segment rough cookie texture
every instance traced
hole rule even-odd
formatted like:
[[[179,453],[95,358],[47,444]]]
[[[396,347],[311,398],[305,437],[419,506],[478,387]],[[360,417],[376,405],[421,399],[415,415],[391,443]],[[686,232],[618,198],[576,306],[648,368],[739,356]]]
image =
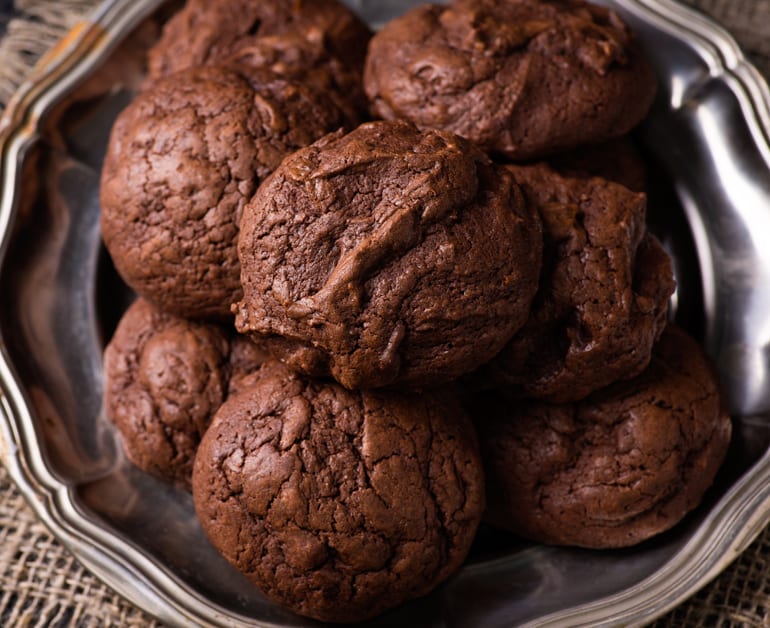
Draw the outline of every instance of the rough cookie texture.
[[[295,33],[286,34],[262,37],[239,49],[225,60],[225,64],[235,64],[249,66],[255,68],[266,68],[278,76],[308,85],[327,94],[344,114],[351,129],[368,118],[368,101],[364,92],[360,68],[351,67],[328,53],[323,40],[310,40],[303,36]]]
[[[137,467],[189,490],[193,458],[198,445],[214,414],[227,395],[229,342],[225,330],[214,324],[190,322],[162,312],[143,299],[138,299],[126,311],[105,351],[104,365],[105,379],[105,408],[107,416],[121,432],[126,455]]]
[[[367,46],[371,33],[367,26],[345,6],[333,0],[188,0],[184,8],[165,24],[161,38],[148,53],[149,77],[151,81],[189,67],[226,63],[236,57],[248,57],[259,66],[269,66],[280,75],[302,82],[326,83],[336,92],[339,100],[351,102],[358,115],[363,111],[365,98],[362,87],[362,70]]]
[[[371,40],[363,82],[376,114],[386,119],[408,118],[422,127],[440,128],[460,134],[488,150],[516,160],[536,158],[581,145],[620,136],[637,124],[646,114],[653,100],[655,89],[654,75],[639,50],[629,29],[614,12],[577,0],[457,0],[449,5],[423,5],[388,23]]]
[[[636,544],[673,526],[700,502],[725,456],[731,433],[731,422],[720,401],[717,378],[709,362],[694,340],[678,329],[669,327],[657,343],[650,366],[635,379],[615,384],[575,404],[554,405],[538,402],[505,402],[502,398],[488,399],[476,406],[476,420],[486,472],[488,503],[485,520],[539,542],[597,548],[621,547]]]
[[[343,126],[342,114],[327,96],[311,88],[250,69],[206,67],[185,71],[161,80],[139,95],[118,117],[112,130],[101,179],[101,224],[104,241],[121,276],[136,292],[167,311],[184,317],[230,319],[230,305],[241,296],[236,242],[242,206],[284,156]]]
[[[541,255],[541,229],[536,212],[525,205],[511,175],[461,138],[445,132],[421,131],[406,121],[367,123],[346,136],[332,135],[288,157],[245,207],[239,244],[244,298],[236,307],[236,329],[268,340],[269,347],[293,368],[312,375],[330,374],[348,388],[370,388],[394,384],[418,386],[448,381],[482,364],[497,352],[526,319],[537,284]]]
[[[163,312],[140,297],[125,312],[105,352],[104,362],[106,415],[120,431],[128,458],[137,466],[184,489],[190,490],[192,461],[201,438],[215,413],[228,396],[237,392],[242,383],[270,359],[265,350],[243,336],[239,336],[215,324],[189,321]]]
[[[483,476],[473,426],[450,394],[407,395],[398,393],[351,392],[336,384],[301,379],[276,361],[265,365],[252,387],[229,399],[220,409],[201,444],[194,467],[193,494],[197,514],[209,538],[224,556],[272,599],[298,613],[326,621],[355,621],[370,617],[411,598],[425,594],[459,567],[470,547],[483,510]]]
[[[540,285],[527,323],[495,358],[473,377],[477,385],[506,386],[511,394],[559,402],[578,400],[618,379],[633,377],[647,366],[653,346],[665,325],[669,298],[675,286],[670,259],[654,237],[646,233],[645,220],[646,197],[600,178],[563,178],[546,165],[511,166],[510,170],[522,188],[529,203],[539,209],[543,220],[544,240],[544,262]]]

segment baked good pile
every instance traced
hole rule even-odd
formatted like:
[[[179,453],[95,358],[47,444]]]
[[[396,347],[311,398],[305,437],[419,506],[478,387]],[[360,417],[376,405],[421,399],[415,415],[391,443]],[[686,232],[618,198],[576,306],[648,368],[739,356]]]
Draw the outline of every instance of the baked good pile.
[[[428,592],[461,567],[482,521],[537,542],[605,549],[633,545],[673,526],[698,504],[725,456],[731,429],[713,368],[695,340],[667,321],[668,301],[675,289],[671,259],[646,226],[645,168],[627,135],[645,116],[655,96],[655,77],[629,29],[614,12],[577,0],[464,0],[416,7],[373,34],[357,16],[334,0],[187,0],[150,51],[144,88],[115,121],[102,170],[102,236],[117,270],[139,297],[125,313],[105,353],[105,407],[133,464],[191,493],[200,522],[213,545],[269,598],[303,616],[334,622],[360,621]]]

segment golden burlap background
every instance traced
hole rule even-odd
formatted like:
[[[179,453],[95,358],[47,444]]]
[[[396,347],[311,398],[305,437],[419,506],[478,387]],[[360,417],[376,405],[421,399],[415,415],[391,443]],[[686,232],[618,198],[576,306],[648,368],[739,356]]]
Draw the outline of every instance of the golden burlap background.
[[[0,627],[26,627],[159,627],[157,622],[119,597],[90,574],[58,543],[35,517],[11,482],[5,470],[0,466]],[[769,526],[737,561],[708,586],[656,623],[654,627],[669,626],[697,627],[706,626],[770,626],[770,530]],[[87,11],[96,6],[98,0],[15,0],[11,20],[0,20],[5,32],[0,41],[0,110],[40,56]],[[733,34],[765,76],[770,77],[770,0],[682,0],[713,16]]]

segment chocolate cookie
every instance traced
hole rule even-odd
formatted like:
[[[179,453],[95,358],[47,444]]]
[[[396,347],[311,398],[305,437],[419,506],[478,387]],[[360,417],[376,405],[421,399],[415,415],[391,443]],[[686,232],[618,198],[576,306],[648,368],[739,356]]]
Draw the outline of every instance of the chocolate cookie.
[[[649,367],[635,379],[617,383],[575,404],[553,405],[534,401],[513,403],[489,399],[477,406],[476,416],[487,480],[488,505],[485,517],[492,523],[539,542],[595,548],[621,547],[636,544],[673,526],[700,502],[725,456],[731,433],[731,422],[721,403],[715,373],[699,346],[681,330],[668,327],[657,344]]]
[[[359,113],[364,104],[361,75],[367,46],[371,33],[367,26],[342,4],[332,0],[188,0],[184,8],[168,21],[158,42],[148,53],[149,77],[151,81],[183,69],[204,65],[222,64],[244,54],[261,67],[268,66],[282,76],[307,83],[328,82],[344,99],[350,97]]]
[[[328,52],[323,41],[309,40],[300,34],[290,33],[286,34],[262,37],[239,49],[223,61],[225,65],[235,64],[258,68],[266,68],[278,76],[311,86],[327,95],[343,113],[348,124],[352,128],[368,118],[368,101],[363,89],[361,71],[342,62]]]
[[[271,349],[295,369],[313,375],[330,374],[348,388],[370,388],[388,385],[422,386],[451,380],[490,359],[525,321],[537,284],[541,255],[541,228],[536,213],[525,205],[512,176],[464,140],[447,132],[419,130],[406,121],[367,123],[348,135],[334,134],[289,157],[261,187],[244,210],[239,248],[244,296],[236,309],[236,328],[267,341]]]
[[[574,401],[618,379],[633,377],[647,366],[653,346],[665,325],[669,298],[674,288],[671,260],[654,237],[646,233],[645,220],[646,197],[600,178],[586,179],[563,177],[545,165],[509,167],[530,203],[541,212],[544,232],[544,264],[538,292],[528,321],[499,354],[474,377],[475,385],[506,386],[511,394],[559,402]]]
[[[404,601],[426,594],[459,567],[470,547],[483,510],[483,475],[472,425],[451,395],[351,392],[336,384],[301,379],[276,361],[265,365],[252,387],[229,399],[220,409],[201,444],[194,464],[193,499],[202,527],[218,550],[270,598],[299,614],[326,621],[351,622],[371,617]]]
[[[119,115],[112,130],[101,179],[102,235],[119,273],[136,292],[169,312],[192,318],[230,319],[230,305],[241,296],[236,245],[241,209],[260,183],[286,155],[343,125],[342,112],[323,94],[305,86],[250,69],[202,67],[169,76],[142,93]]]
[[[105,409],[107,416],[121,432],[126,455],[137,467],[189,490],[193,458],[201,437],[227,394],[229,344],[226,332],[217,325],[191,322],[162,312],[143,299],[137,299],[125,313],[105,351]]]
[[[140,298],[135,301],[124,314],[105,352],[105,413],[121,432],[126,455],[135,465],[150,473],[189,490],[192,471],[192,461],[201,438],[217,409],[248,375],[257,370],[268,358],[267,354],[250,340],[227,331],[218,325],[194,322],[167,314]]]
[[[488,150],[518,160],[535,158],[625,134],[645,116],[655,96],[654,74],[642,56],[629,29],[614,12],[577,0],[456,0],[449,5],[423,5],[390,22],[371,40],[363,82],[376,114],[386,119],[407,118],[422,127],[438,128],[458,133]]]

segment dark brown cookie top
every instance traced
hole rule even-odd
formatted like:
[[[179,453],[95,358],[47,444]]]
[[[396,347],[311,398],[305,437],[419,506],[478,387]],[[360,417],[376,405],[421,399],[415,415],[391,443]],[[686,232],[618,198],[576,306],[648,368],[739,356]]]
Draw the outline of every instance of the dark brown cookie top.
[[[669,298],[675,288],[671,261],[656,239],[646,233],[645,220],[646,197],[605,179],[563,177],[545,165],[509,166],[529,202],[541,212],[544,234],[544,261],[540,284],[528,321],[499,354],[474,377],[477,385],[506,386],[512,394],[557,402],[574,401],[617,380],[634,376],[646,367],[654,344],[665,325]]]
[[[334,0],[187,0],[186,5],[165,24],[161,37],[148,54],[149,76],[154,80],[183,69],[204,65],[219,64],[243,49],[270,43],[269,38],[288,36],[296,41],[301,39],[324,49],[324,56],[335,58],[360,76],[371,31],[352,11]],[[284,58],[284,62],[300,61],[290,70],[295,73],[307,60]]]
[[[193,492],[196,510],[205,531],[218,550],[270,598],[300,614],[323,620],[349,622],[371,617],[406,600],[423,595],[457,569],[468,552],[483,510],[483,476],[472,425],[451,395],[350,392],[337,384],[301,379],[276,361],[265,366],[252,386],[224,403],[202,442],[194,465]]]
[[[519,190],[505,168],[495,166],[479,151],[454,134],[436,131],[421,132],[407,121],[368,123],[347,135],[334,134],[287,158],[259,190],[244,210],[239,248],[244,296],[236,309],[236,329],[268,340],[271,349],[294,368],[315,375],[330,374],[348,388],[370,388],[388,385],[419,386],[448,381],[490,359],[525,321],[538,278],[542,240],[538,215],[524,204]]]
[[[342,126],[342,114],[325,95],[311,88],[250,69],[206,67],[185,71],[163,79],[139,95],[119,116],[113,127],[101,178],[102,235],[119,273],[136,292],[169,312],[192,318],[230,319],[230,305],[241,296],[236,246],[241,210],[260,182],[289,153]]]
[[[129,459],[140,468],[189,490],[193,458],[201,437],[227,394],[229,342],[225,330],[213,324],[191,322],[162,312],[143,299],[137,299],[125,313],[105,351],[104,365],[106,414],[122,434],[124,447]]]
[[[699,503],[724,458],[731,434],[731,422],[722,405],[715,372],[696,342],[679,329],[668,327],[657,344],[649,367],[633,380],[617,383],[575,404],[552,405],[535,401],[512,403],[489,399],[479,404],[475,415],[486,470],[488,503],[486,518],[491,522],[535,541],[598,548],[630,546],[672,527]]]
[[[219,407],[229,395],[237,391],[240,383],[270,358],[265,351],[248,339],[215,324],[189,321],[163,312],[140,297],[126,311],[105,351],[104,366],[106,415],[119,429],[128,458],[141,469],[189,491],[192,471],[192,461],[201,438]]]
[[[577,0],[458,0],[448,5],[422,5],[388,24],[371,40],[363,82],[376,114],[386,119],[408,118],[422,127],[440,128],[460,134],[488,150],[517,160],[541,157],[583,144],[623,135],[645,116],[655,95],[654,75],[639,51],[629,29],[614,12]]]
[[[311,86],[327,95],[344,114],[346,122],[352,128],[368,118],[368,101],[364,92],[360,68],[352,67],[329,54],[323,40],[310,40],[301,34],[288,33],[286,34],[261,37],[242,47],[224,60],[225,65],[234,64],[256,68],[265,68],[278,76]]]

